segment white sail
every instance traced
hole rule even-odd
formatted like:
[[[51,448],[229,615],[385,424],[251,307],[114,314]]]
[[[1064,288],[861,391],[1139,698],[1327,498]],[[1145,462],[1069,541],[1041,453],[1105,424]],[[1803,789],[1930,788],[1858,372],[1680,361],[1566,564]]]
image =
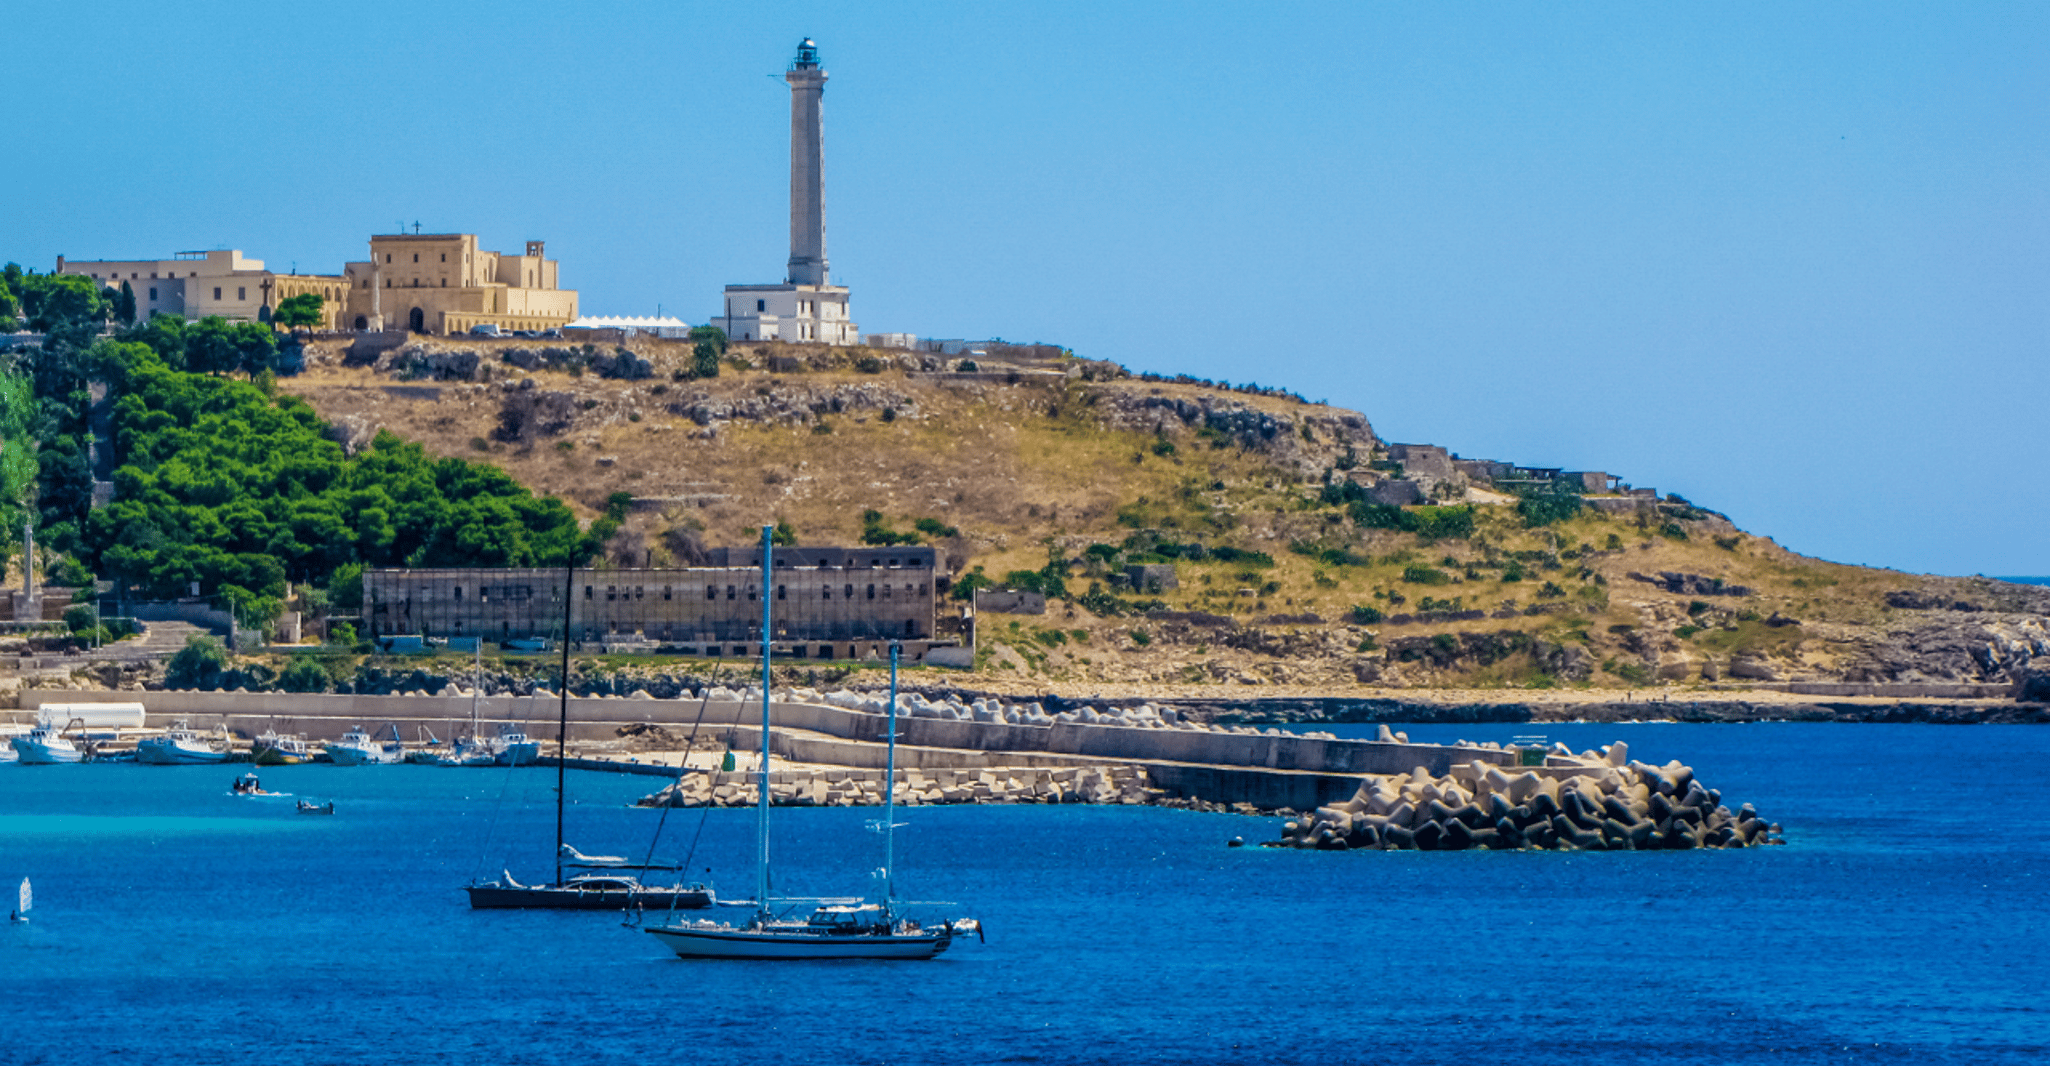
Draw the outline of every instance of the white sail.
[[[32,891],[29,879],[25,877],[20,886],[19,893],[17,915],[26,916],[32,906]]]

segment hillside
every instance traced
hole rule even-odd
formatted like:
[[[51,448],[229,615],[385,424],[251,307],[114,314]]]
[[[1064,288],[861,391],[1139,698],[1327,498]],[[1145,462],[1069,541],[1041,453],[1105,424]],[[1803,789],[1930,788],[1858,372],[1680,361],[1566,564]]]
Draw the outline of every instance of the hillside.
[[[801,544],[855,543],[868,530],[913,534],[921,521],[957,573],[1031,587],[1056,578],[1066,589],[1044,615],[989,615],[982,619],[980,681],[1036,686],[1249,684],[1353,688],[1627,686],[1800,680],[2007,682],[2050,651],[2050,590],[1839,565],[1799,556],[1685,500],[1641,500],[1612,515],[1579,504],[1551,513],[1464,477],[1431,486],[1443,508],[1380,509],[1348,486],[1398,476],[1365,416],[1274,392],[1135,378],[1108,364],[1035,359],[960,372],[957,362],[909,353],[760,344],[735,345],[718,377],[689,378],[690,345],[638,337],[623,348],[571,348],[549,341],[431,340],[360,360],[334,342],[310,345],[305,373],[278,383],[311,404],[351,449],[385,428],[437,455],[487,461],[593,518],[617,492],[635,500],[607,551],[614,564],[687,563],[698,545],[747,543],[766,521],[788,522]],[[1173,564],[1174,588],[1117,588],[1126,565]]]

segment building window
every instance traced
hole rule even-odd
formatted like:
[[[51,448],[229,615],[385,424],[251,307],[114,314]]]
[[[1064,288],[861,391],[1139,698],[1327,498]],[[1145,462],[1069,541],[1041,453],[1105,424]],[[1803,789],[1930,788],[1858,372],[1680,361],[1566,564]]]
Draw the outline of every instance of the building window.
[[[787,599],[786,590],[786,586],[778,584],[777,589],[776,596],[779,601]]]
[[[634,599],[638,600],[643,598],[643,587],[637,586],[634,590]]]
[[[384,261],[388,264],[392,262],[392,258],[390,253],[387,254]]]
[[[736,586],[732,585],[728,585],[726,591],[726,596],[727,600],[732,601],[736,599]]]
[[[757,313],[765,312],[766,308],[765,300],[759,299],[757,301]]]
[[[876,586],[870,583],[867,587],[867,598],[873,601],[876,597]]]
[[[238,287],[238,301],[246,300],[246,287]]]
[[[707,601],[716,600],[717,596],[716,586],[708,585],[707,588]]]
[[[213,290],[213,299],[219,301],[222,296],[222,289],[216,286]]]
[[[663,591],[663,599],[668,602],[672,597],[672,592],[671,587],[665,585]]]
[[[157,287],[151,287],[149,290],[149,299],[152,301],[156,301],[158,297]]]
[[[608,590],[607,601],[613,601],[617,599],[616,587],[612,586],[608,586]]]
[[[891,586],[887,584],[882,586],[882,598],[887,599],[891,598]]]
[[[824,586],[822,589],[822,598],[825,600],[831,600],[831,591],[830,586]]]
[[[845,599],[852,600],[854,593],[854,586],[850,583],[845,585],[844,590]]]
[[[587,585],[585,589],[585,597],[587,601],[593,599],[593,586]]]
[[[442,253],[440,256],[440,261],[443,263],[447,263],[446,254]]]
[[[418,253],[414,253],[413,258],[413,262],[417,264],[419,262],[419,258]]]
[[[751,602],[757,600],[757,591],[755,586],[751,585],[747,589],[748,595],[747,599]]]
[[[453,599],[458,602],[462,600],[462,591],[460,586],[453,586]]]

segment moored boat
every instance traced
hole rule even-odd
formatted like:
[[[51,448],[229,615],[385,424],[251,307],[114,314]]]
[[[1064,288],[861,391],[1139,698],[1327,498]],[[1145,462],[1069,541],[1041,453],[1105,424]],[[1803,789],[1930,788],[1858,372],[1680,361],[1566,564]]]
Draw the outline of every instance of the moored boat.
[[[84,760],[85,754],[58,729],[42,722],[25,733],[11,738],[10,743],[21,764],[28,765],[78,764]]]
[[[770,898],[769,843],[772,674],[769,641],[762,641],[760,756],[757,775],[757,884],[753,919],[744,925],[699,920],[683,921],[675,919],[643,928],[681,958],[770,960],[829,959],[925,960],[945,952],[957,934],[973,931],[980,937],[980,924],[971,919],[923,923],[898,915],[893,883],[895,760],[897,673],[902,645],[891,641],[884,808],[878,829],[883,837],[883,863],[878,872],[880,898],[873,903],[854,900],[774,900]],[[772,581],[773,526],[762,528],[762,588]],[[811,913],[802,920],[776,915],[776,904],[814,904]],[[761,634],[773,633],[771,598],[764,595]]]
[[[268,730],[255,739],[251,760],[258,765],[294,765],[313,761],[314,753],[303,737],[294,735],[284,735]]]
[[[190,729],[187,722],[180,720],[162,735],[143,739],[137,742],[135,758],[138,763],[160,765],[214,764],[227,761],[231,755],[226,743],[209,741]]]
[[[399,763],[405,759],[405,752],[394,727],[392,740],[379,742],[359,726],[347,732],[337,741],[326,742],[322,747],[332,763],[341,766],[378,765]]]
[[[499,879],[465,886],[472,909],[529,909],[624,910],[636,907],[652,909],[697,909],[709,906],[713,901],[712,891],[703,885],[675,886],[644,885],[637,876],[623,873],[593,873],[569,877],[551,885],[522,885],[505,871]]]

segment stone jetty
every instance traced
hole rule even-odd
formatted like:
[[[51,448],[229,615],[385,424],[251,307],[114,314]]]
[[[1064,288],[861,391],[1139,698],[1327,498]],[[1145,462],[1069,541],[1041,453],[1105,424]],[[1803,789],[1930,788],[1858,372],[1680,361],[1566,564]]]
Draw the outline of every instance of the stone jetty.
[[[1145,769],[1136,766],[1110,765],[1062,768],[1000,767],[965,770],[898,770],[894,801],[900,805],[1071,803],[1144,805],[1159,801],[1161,792],[1148,788]],[[883,804],[884,771],[833,767],[813,770],[771,771],[770,801],[775,806],[866,806]],[[758,801],[752,773],[711,771],[683,775],[673,784],[638,801],[642,807],[750,807]]]
[[[1511,850],[1529,848],[1571,850],[1674,850],[1741,847],[1783,843],[1776,826],[1764,822],[1748,802],[1734,812],[1723,804],[1721,794],[1697,781],[1692,770],[1675,761],[1660,767],[1629,759],[1627,745],[1620,741],[1598,750],[1575,754],[1558,744],[1537,768],[1506,767],[1477,759],[1435,776],[1421,767],[1406,775],[1368,775],[1352,799],[1286,822],[1281,839],[1266,846],[1330,849]]]

